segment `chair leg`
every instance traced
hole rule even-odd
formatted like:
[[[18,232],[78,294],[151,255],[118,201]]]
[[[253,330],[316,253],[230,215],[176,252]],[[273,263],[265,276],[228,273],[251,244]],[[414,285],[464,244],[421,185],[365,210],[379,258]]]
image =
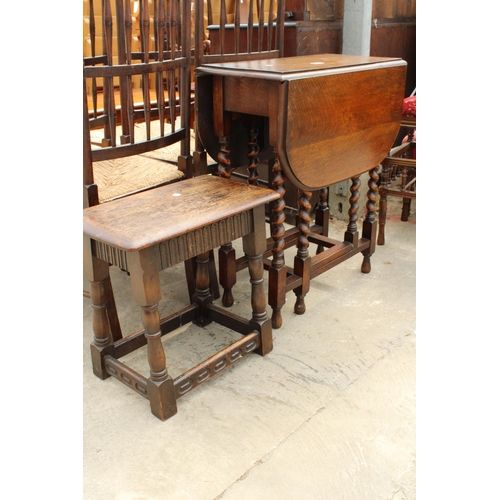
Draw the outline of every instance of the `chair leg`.
[[[381,181],[379,191],[379,231],[377,240],[377,244],[381,246],[385,244],[385,229],[387,213],[387,189],[389,178],[389,167],[385,165],[382,165]]]
[[[165,420],[177,413],[177,408],[173,382],[167,371],[165,354],[161,340],[160,318],[158,308],[158,303],[162,296],[160,287],[158,257],[153,246],[140,251],[128,253],[127,258],[134,298],[142,310],[142,320],[145,331],[145,337],[147,341],[147,355],[150,368],[150,376],[147,382],[147,391],[152,413],[161,420]]]
[[[411,198],[403,198],[401,221],[408,221],[411,207]]]

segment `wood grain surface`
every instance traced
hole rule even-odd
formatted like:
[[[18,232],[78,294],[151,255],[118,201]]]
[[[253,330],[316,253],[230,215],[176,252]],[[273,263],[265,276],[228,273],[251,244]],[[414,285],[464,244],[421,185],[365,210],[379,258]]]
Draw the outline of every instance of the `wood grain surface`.
[[[275,191],[212,176],[200,176],[117,200],[101,205],[84,209],[84,233],[94,239],[128,251],[134,251],[163,241],[218,221],[235,214],[243,212],[276,199],[278,195]]]
[[[406,65],[365,71],[362,67],[357,71],[292,81],[288,82],[286,134],[282,147],[288,161],[283,163],[285,171],[293,182],[302,188],[317,189],[330,185],[366,171],[380,163],[390,149],[399,129],[404,88]]]

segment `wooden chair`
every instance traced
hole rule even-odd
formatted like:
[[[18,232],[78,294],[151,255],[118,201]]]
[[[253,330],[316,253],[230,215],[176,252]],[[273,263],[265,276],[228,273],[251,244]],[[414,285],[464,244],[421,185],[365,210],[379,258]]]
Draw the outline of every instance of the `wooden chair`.
[[[94,206],[173,182],[177,182],[192,176],[191,136],[189,127],[191,110],[190,81],[191,55],[190,25],[191,15],[189,1],[151,0],[84,0],[83,116],[84,146],[83,171],[84,207]],[[118,341],[122,335],[114,300],[111,282],[106,280],[107,297],[106,302],[113,338]],[[193,296],[195,289],[194,278],[196,261],[186,262],[187,294]],[[210,272],[212,293],[216,299],[219,295],[213,252],[211,252]]]
[[[86,97],[84,123],[91,130],[88,138],[93,146],[86,145],[87,156],[84,165],[85,203],[93,205],[156,186],[172,182],[191,175],[190,135],[189,130],[190,111],[189,104],[190,33],[179,29],[185,21],[186,13],[181,10],[184,2],[160,0],[153,5],[151,0],[84,0],[84,85]]]
[[[415,136],[416,124],[416,116],[402,116],[401,129],[407,132],[406,140],[400,145],[392,148],[381,164],[382,168],[380,178],[381,180],[379,188],[379,231],[377,241],[378,245],[385,245],[385,230],[387,215],[387,197],[390,196],[402,198],[402,204],[401,221],[408,221],[412,199],[416,199],[416,140]]]

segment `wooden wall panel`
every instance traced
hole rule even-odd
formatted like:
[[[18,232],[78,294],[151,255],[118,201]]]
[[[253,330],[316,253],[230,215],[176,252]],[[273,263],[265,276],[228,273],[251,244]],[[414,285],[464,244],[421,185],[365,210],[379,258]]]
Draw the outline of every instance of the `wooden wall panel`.
[[[315,15],[321,12],[327,12],[328,19],[320,19],[323,20],[343,20],[344,0],[286,0],[285,6],[285,10],[291,12],[304,12],[307,8]],[[416,0],[373,0],[372,15],[372,19],[379,19],[416,18]],[[333,19],[329,17],[332,9],[331,6],[333,6]],[[322,7],[322,3],[329,5]]]
[[[344,4],[344,0],[286,0],[284,9],[288,12],[293,13],[293,17],[288,18],[285,30],[285,56],[325,53],[342,53],[342,35]],[[385,57],[400,57],[407,61],[408,65],[406,95],[410,94],[416,86],[416,0],[373,0],[372,13],[372,19],[377,20],[376,26],[372,22],[371,37],[371,48],[370,55]],[[218,42],[214,39],[214,49]]]
[[[372,13],[372,19],[389,19],[412,18],[416,18],[416,0],[373,0]]]
[[[302,21],[293,26],[286,26],[285,31],[284,57],[300,55],[327,53],[341,53],[342,43],[342,27],[340,23],[336,22],[328,22]]]
[[[405,22],[403,23],[378,23],[377,28],[372,27],[371,34],[371,44],[370,55],[374,56],[389,57],[400,57],[408,63],[405,95],[409,96],[416,86],[416,23]]]
[[[407,61],[408,65],[405,95],[409,96],[416,86],[416,0],[374,0],[372,10],[372,19],[377,21],[376,26],[373,22],[371,32],[371,44],[370,55],[374,56],[391,57],[400,57]]]

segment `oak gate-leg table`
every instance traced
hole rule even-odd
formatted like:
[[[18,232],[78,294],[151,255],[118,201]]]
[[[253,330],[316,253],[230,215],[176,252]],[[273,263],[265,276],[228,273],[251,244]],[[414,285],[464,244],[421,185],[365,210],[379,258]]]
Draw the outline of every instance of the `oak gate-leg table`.
[[[232,121],[235,114],[246,117],[250,125],[248,145],[233,138],[231,148],[249,148],[249,182],[257,183],[258,148],[255,142],[257,117],[263,117],[269,147],[273,150],[269,178],[280,196],[271,206],[271,237],[268,242],[272,260],[265,265],[269,272],[269,304],[273,310],[272,321],[274,329],[282,326],[281,312],[287,292],[293,290],[296,296],[295,313],[305,313],[304,298],[310,288],[310,280],[358,253],[364,255],[361,271],[367,273],[371,271],[370,257],[375,251],[377,224],[375,215],[379,164],[391,148],[399,130],[407,64],[402,59],[328,54],[283,58],[206,64],[196,68],[196,86],[206,99],[198,99],[197,109],[200,138],[209,153],[214,136],[218,138],[219,147],[216,156],[221,176],[230,177],[232,171],[230,143]],[[329,238],[327,233],[328,219],[327,187],[347,179],[352,180],[348,226],[342,242]],[[299,209],[297,227],[284,231],[284,176],[299,190]],[[236,272],[247,264],[236,264],[234,258],[224,259],[230,252],[226,249],[221,254],[221,283],[227,292],[235,282]],[[369,171],[366,213],[360,238],[357,227],[360,174]],[[311,194],[318,189],[320,193],[314,233],[310,228]],[[284,249],[294,244],[298,247],[292,267],[285,266]],[[312,257],[309,253],[309,243],[317,244],[320,252]]]

